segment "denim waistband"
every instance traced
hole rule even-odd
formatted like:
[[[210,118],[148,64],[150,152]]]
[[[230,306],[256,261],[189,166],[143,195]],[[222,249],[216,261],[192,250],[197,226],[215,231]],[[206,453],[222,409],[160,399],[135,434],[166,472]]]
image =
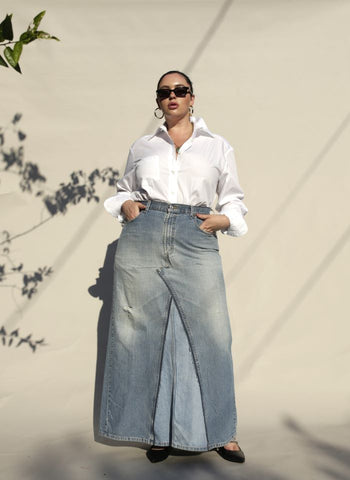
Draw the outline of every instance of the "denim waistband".
[[[149,200],[139,202],[146,206],[146,210],[155,210],[162,211],[167,213],[182,214],[197,214],[195,213],[209,214],[212,208],[205,206],[195,206],[183,204],[174,203],[170,204],[165,202]]]

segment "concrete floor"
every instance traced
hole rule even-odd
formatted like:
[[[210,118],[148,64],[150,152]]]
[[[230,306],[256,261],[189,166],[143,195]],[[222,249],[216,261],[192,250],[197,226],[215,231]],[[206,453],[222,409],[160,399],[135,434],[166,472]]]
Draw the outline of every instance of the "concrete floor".
[[[23,478],[30,480],[88,480],[111,479],[119,480],[134,479],[198,479],[205,480],[215,478],[245,480],[293,480],[297,479],[308,480],[348,480],[350,473],[350,442],[348,426],[321,428],[317,427],[304,429],[289,420],[281,429],[255,432],[246,431],[241,436],[240,443],[246,455],[246,461],[243,465],[227,462],[214,452],[209,452],[191,455],[184,455],[180,452],[170,455],[163,463],[151,464],[146,457],[144,450],[130,447],[112,447],[93,442],[87,433],[71,434],[56,441],[38,441],[36,447],[13,458],[9,456],[2,456],[1,465],[2,478],[9,480],[17,480]]]

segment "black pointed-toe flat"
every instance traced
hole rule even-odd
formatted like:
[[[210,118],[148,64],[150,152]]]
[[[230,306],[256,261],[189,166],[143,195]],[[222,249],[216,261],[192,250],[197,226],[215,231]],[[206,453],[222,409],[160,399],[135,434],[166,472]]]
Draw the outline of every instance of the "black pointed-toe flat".
[[[224,459],[232,462],[243,463],[245,462],[245,456],[243,452],[237,442],[234,442],[238,444],[239,450],[229,450],[224,448],[224,446],[215,448],[214,450]]]
[[[163,461],[167,458],[170,452],[170,447],[165,447],[161,449],[157,449],[153,448],[156,446],[152,445],[148,451],[147,449],[146,455],[150,462],[154,463]]]

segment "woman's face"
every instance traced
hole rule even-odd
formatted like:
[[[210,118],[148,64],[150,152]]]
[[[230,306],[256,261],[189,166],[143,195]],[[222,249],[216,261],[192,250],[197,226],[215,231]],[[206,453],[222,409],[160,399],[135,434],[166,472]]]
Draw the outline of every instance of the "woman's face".
[[[194,104],[194,96],[189,93],[184,97],[176,97],[175,93],[171,92],[169,97],[164,99],[163,100],[157,97],[156,101],[160,109],[163,111],[166,118],[180,118],[185,116],[189,114],[189,107]],[[183,86],[190,87],[186,80],[181,74],[174,73],[167,75],[162,79],[158,88],[160,89],[164,88],[168,88],[173,89],[178,86]]]

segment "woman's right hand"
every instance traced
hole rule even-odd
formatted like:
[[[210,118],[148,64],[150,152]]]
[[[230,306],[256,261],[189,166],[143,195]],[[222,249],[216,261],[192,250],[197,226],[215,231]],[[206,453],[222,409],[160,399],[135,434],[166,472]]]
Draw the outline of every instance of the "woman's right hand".
[[[147,207],[140,202],[131,200],[126,200],[122,205],[121,210],[125,217],[127,221],[129,221],[133,220],[139,215],[140,211],[141,210],[146,208]]]

